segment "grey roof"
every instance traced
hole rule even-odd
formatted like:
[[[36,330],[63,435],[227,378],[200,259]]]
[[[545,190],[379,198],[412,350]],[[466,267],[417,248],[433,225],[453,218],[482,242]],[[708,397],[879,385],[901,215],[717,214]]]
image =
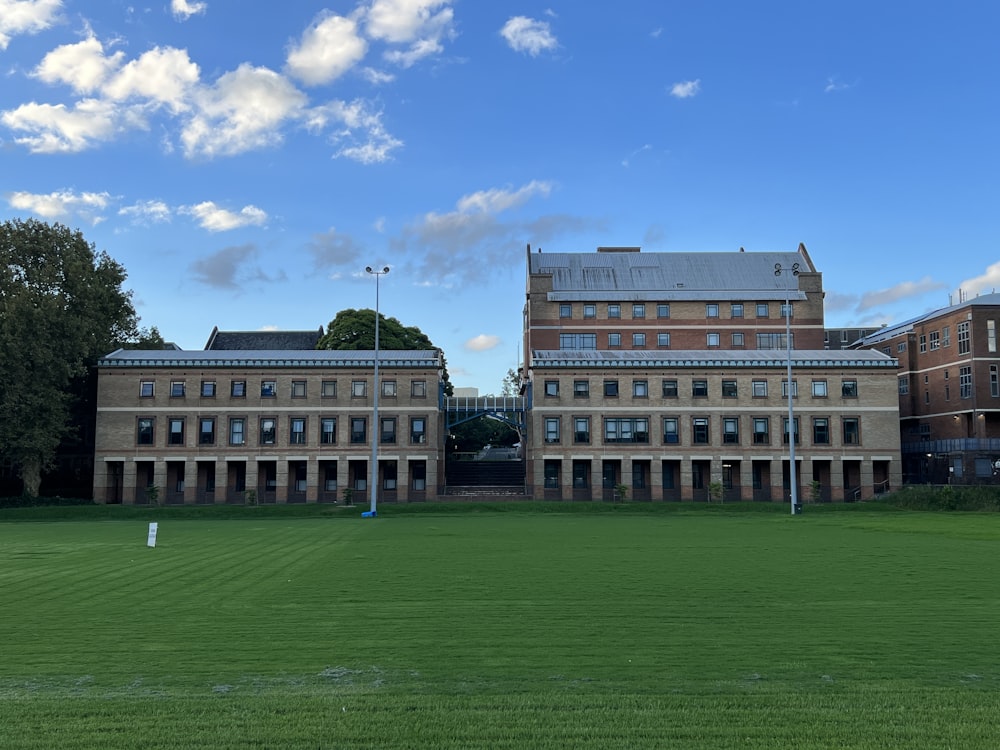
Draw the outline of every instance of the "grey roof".
[[[788,286],[792,289],[791,299],[802,299],[804,295],[788,274],[775,275],[776,263],[787,269],[797,263],[802,272],[815,272],[808,255],[800,252],[740,252],[682,252],[648,253],[639,252],[533,253],[529,254],[529,273],[534,274],[552,274],[553,291],[549,297],[553,300],[621,299],[691,300],[762,299],[784,300]]]
[[[315,349],[318,341],[323,334],[323,330],[321,326],[318,330],[306,331],[222,331],[214,328],[204,349],[208,350],[306,350]]]
[[[300,351],[278,350],[211,351],[201,350],[168,352],[161,350],[128,350],[120,349],[100,359],[98,365],[102,367],[146,367],[150,366],[242,368],[253,367],[353,368],[374,366],[374,350],[304,350]],[[438,367],[441,360],[438,350],[380,350],[378,359],[380,367]]]
[[[681,368],[694,367],[764,367],[787,366],[787,353],[782,350],[691,350],[663,351],[631,350],[617,351],[595,350],[532,350],[532,367],[600,367],[604,368],[659,367]],[[792,350],[791,355],[793,367],[861,367],[898,368],[898,361],[877,350]]]
[[[963,308],[977,306],[1000,306],[1000,293],[991,293],[972,298],[951,306],[936,309],[916,317],[882,328],[860,340],[859,345],[870,346],[890,339],[913,330],[915,325],[926,320],[932,319],[944,314],[953,312]]]

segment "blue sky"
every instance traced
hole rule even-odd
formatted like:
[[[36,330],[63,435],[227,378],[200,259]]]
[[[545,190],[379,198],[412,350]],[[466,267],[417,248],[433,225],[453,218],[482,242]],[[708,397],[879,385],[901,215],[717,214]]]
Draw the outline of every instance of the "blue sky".
[[[591,251],[600,245],[639,245],[646,251],[793,250],[803,241],[824,278],[828,327],[888,324],[1000,287],[1000,98],[998,92],[1000,4],[992,2],[645,2],[486,3],[469,0],[387,0],[266,3],[178,0],[131,4],[117,0],[0,0],[0,219],[32,216],[78,228],[126,267],[141,320],[185,348],[202,348],[212,330],[317,329],[346,307],[374,307],[375,283],[364,266],[392,267],[380,283],[381,312],[422,329],[445,352],[454,384],[498,392],[505,370],[517,364],[524,293],[524,246],[554,251]]]

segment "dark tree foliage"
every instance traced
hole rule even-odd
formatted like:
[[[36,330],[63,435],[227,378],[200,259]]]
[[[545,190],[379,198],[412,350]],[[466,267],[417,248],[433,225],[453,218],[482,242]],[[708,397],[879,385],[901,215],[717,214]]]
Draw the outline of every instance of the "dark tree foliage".
[[[327,327],[326,332],[317,343],[317,349],[343,350],[367,350],[375,348],[375,311],[370,309],[346,309],[339,312]],[[384,316],[380,311],[379,316],[379,350],[409,350],[422,351],[438,349],[420,329],[414,326],[406,327],[398,319]],[[448,375],[446,361],[442,355],[444,366],[443,378],[445,385],[445,395],[452,395],[453,388]]]
[[[13,220],[0,224],[0,362],[3,368],[0,389],[0,458],[12,465],[22,481],[24,494],[37,496],[43,471],[51,464],[61,441],[77,432],[72,419],[79,395],[86,391],[87,370],[99,357],[137,337],[137,320],[130,293],[121,289],[126,277],[125,269],[104,252],[97,253],[78,231],[33,220]]]

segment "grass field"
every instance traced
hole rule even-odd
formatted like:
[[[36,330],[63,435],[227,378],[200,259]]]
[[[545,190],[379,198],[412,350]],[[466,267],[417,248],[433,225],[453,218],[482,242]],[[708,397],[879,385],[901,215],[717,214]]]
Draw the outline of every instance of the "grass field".
[[[1000,739],[1000,516],[843,509],[794,517],[782,512],[691,510],[652,513],[531,512],[405,513],[386,508],[379,519],[362,520],[353,509],[321,518],[177,519],[145,509],[147,519],[161,522],[156,549],[146,548],[146,519],[0,523],[0,748],[962,748],[996,748]]]

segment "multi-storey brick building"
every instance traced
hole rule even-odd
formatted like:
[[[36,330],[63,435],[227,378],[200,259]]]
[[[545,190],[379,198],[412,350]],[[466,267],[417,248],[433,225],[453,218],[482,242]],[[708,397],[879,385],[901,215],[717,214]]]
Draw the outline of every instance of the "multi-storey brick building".
[[[439,397],[442,362],[439,351],[382,351],[379,358],[379,425],[373,425],[373,351],[282,350],[142,351],[118,350],[99,361],[94,495],[100,502],[147,502],[147,487],[158,487],[167,503],[245,502],[248,491],[261,502],[331,502],[342,498],[347,487],[362,501],[370,478],[371,441],[377,434],[379,498],[404,501],[434,497],[443,478],[443,436]]]
[[[588,253],[528,253],[525,352],[532,407],[527,447],[529,483],[536,495],[564,499],[609,497],[621,483],[638,499],[705,499],[715,481],[731,499],[785,499],[791,489],[787,374],[789,330],[791,334],[793,429],[799,497],[836,500],[862,499],[901,483],[894,359],[876,352],[824,352],[822,279],[802,245],[797,253],[640,253],[637,248],[604,248]]]
[[[895,357],[899,363],[897,384],[904,474],[907,481],[940,483],[997,482],[1000,469],[1000,355],[997,338],[997,325],[1000,320],[1000,294],[993,293],[974,298],[877,331],[863,339],[857,346],[877,350]]]

